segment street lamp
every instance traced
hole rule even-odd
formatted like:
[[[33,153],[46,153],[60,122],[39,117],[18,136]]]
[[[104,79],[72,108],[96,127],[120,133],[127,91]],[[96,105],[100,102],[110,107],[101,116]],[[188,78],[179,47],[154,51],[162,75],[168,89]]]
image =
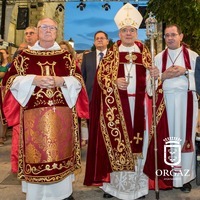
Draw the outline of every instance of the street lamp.
[[[72,47],[73,49],[74,47],[74,41],[71,37],[68,42],[69,42],[69,43]]]

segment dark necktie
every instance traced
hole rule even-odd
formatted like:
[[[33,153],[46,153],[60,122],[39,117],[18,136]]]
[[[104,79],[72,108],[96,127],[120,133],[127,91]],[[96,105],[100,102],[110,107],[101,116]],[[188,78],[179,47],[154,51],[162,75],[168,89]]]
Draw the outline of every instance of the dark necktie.
[[[104,55],[103,51],[102,53],[101,51],[99,54],[100,58],[100,62],[101,61]]]

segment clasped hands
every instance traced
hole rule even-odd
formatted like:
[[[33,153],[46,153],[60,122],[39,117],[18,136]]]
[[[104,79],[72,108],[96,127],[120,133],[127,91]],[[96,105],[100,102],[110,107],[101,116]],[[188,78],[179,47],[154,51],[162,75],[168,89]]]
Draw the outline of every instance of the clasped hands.
[[[34,79],[32,84],[37,86],[41,88],[46,88],[50,89],[48,88],[61,87],[63,85],[64,81],[65,80],[61,77],[55,76],[36,76]]]
[[[163,72],[162,76],[161,80],[162,79],[163,82],[165,79],[169,79],[180,76],[185,74],[186,69],[183,67],[176,65],[169,67],[168,69]]]

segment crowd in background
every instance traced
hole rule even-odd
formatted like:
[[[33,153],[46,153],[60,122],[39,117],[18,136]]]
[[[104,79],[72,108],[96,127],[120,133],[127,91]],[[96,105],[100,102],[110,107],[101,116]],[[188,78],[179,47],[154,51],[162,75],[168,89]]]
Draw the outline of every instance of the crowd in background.
[[[0,100],[1,117],[0,130],[0,146],[4,146],[7,139],[6,133],[8,127],[12,129],[11,167],[13,173],[17,173],[22,182],[22,191],[27,193],[27,199],[34,200],[35,196],[48,198],[54,196],[60,199],[73,200],[72,191],[72,183],[74,179],[74,171],[81,167],[80,156],[81,147],[88,147],[84,185],[91,186],[98,186],[104,191],[103,198],[109,198],[116,197],[124,200],[145,198],[148,193],[149,189],[155,189],[155,169],[153,164],[154,158],[154,133],[151,128],[152,122],[152,82],[156,81],[156,110],[162,110],[161,114],[157,112],[156,116],[157,122],[156,127],[158,132],[162,133],[157,140],[159,149],[159,169],[170,170],[163,158],[164,142],[166,138],[179,138],[183,141],[181,155],[182,161],[175,166],[174,173],[180,173],[179,169],[191,171],[189,176],[184,176],[179,179],[173,174],[167,182],[165,178],[159,176],[159,188],[164,189],[178,188],[183,192],[187,193],[191,191],[191,181],[196,178],[195,157],[195,147],[196,125],[199,129],[198,114],[198,97],[200,74],[199,55],[190,49],[182,42],[183,34],[179,26],[174,24],[166,27],[164,33],[166,49],[155,56],[155,66],[152,66],[152,60],[149,50],[138,38],[138,29],[143,19],[140,13],[131,4],[127,3],[118,12],[115,17],[115,22],[119,30],[119,40],[112,47],[108,49],[109,39],[107,33],[100,30],[94,34],[94,41],[95,51],[86,50],[78,54],[68,41],[56,42],[57,22],[49,18],[40,19],[36,27],[27,27],[24,32],[24,40],[19,46],[14,55],[10,55],[7,49],[0,49],[0,59],[1,63],[0,70],[1,91]],[[19,119],[16,124],[9,123],[7,115],[9,109],[7,103],[14,95],[13,105],[21,106],[21,122]],[[33,169],[37,168],[43,179],[38,178],[34,173],[30,175],[27,169],[31,165]],[[44,137],[53,143],[49,146]],[[51,123],[44,120],[49,117]],[[37,61],[35,68],[31,66]],[[37,138],[31,131],[38,134]],[[42,100],[37,100],[43,95]],[[52,163],[52,168],[47,169]],[[3,110],[7,105],[7,111]],[[19,128],[23,125],[23,131]],[[15,80],[10,78],[16,76]],[[23,56],[27,58],[25,62]],[[43,144],[45,148],[40,148]]]

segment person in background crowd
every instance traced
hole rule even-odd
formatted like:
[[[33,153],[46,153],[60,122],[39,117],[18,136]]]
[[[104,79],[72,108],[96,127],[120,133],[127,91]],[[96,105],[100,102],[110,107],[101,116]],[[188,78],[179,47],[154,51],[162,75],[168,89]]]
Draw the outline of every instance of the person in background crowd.
[[[81,69],[81,67],[83,60],[83,55],[84,55],[91,52],[90,50],[85,50],[84,52],[80,53],[78,53],[76,58],[77,62],[79,68]]]
[[[81,66],[81,70],[83,78],[85,82],[87,91],[89,98],[90,102],[91,101],[92,95],[93,85],[96,72],[100,59],[102,59],[102,57],[106,55],[107,47],[109,43],[108,36],[104,31],[97,31],[94,35],[94,44],[96,48],[96,50],[83,55],[83,58]]]
[[[13,58],[13,59],[23,50],[27,48],[29,48],[33,46],[36,42],[38,39],[38,37],[37,28],[33,26],[31,26],[27,27],[24,31],[24,41],[26,42],[22,42],[19,46],[16,52],[14,53]]]
[[[84,50],[83,55],[91,52],[91,50]]]
[[[158,150],[158,169],[166,172],[170,172],[167,177],[163,174],[158,177],[159,181],[159,189],[166,189],[175,187],[186,193],[191,192],[191,186],[190,182],[196,177],[196,169],[195,140],[197,119],[198,105],[197,96],[195,90],[195,86],[194,75],[196,59],[198,54],[185,46],[182,42],[183,38],[183,34],[180,27],[175,24],[166,26],[164,33],[165,42],[168,47],[155,57],[155,65],[160,69],[160,81],[158,82],[156,107],[158,111],[156,116],[157,124],[157,130],[158,138],[157,136]],[[151,178],[150,185],[153,189],[155,175],[154,158],[154,140],[153,134],[148,151],[147,162],[143,171]],[[169,144],[177,141],[181,148],[174,149],[173,147],[165,152],[164,151],[164,145]]]
[[[9,52],[5,49],[0,49],[0,95],[0,109],[1,115],[0,132],[0,146],[4,146],[4,142],[6,141],[7,123],[5,119],[5,117],[2,108],[2,101],[3,95],[2,97],[3,92],[2,87],[2,80],[8,70],[10,66],[11,59],[10,58]]]
[[[129,3],[126,3],[117,13],[115,17],[115,22],[119,30],[119,35],[120,41],[118,41],[109,49],[101,61],[98,67],[94,84],[90,107],[90,124],[85,177],[84,184],[88,186],[100,186],[104,192],[103,198],[108,198],[117,197],[118,199],[131,200],[143,197],[148,194],[148,178],[143,172],[143,168],[145,161],[148,142],[148,133],[149,129],[148,125],[147,100],[148,100],[146,91],[147,87],[147,82],[150,82],[150,75],[156,79],[159,74],[158,68],[151,68],[151,56],[146,46],[138,41],[138,30],[143,18],[137,9]],[[107,40],[102,36],[96,36],[98,40]]]
[[[3,82],[7,89],[4,104],[4,112],[15,112],[10,114],[9,122],[14,118],[20,122],[19,165],[18,170],[18,177],[22,182],[22,191],[26,193],[26,200],[32,200],[39,199],[48,200],[50,199],[55,200],[60,199],[73,200],[72,191],[73,193],[72,184],[74,180],[74,171],[81,167],[80,157],[79,127],[78,129],[78,115],[83,118],[88,116],[88,102],[87,95],[80,71],[76,66],[74,58],[66,51],[61,51],[59,45],[55,42],[57,34],[57,22],[49,18],[44,18],[38,21],[37,27],[39,39],[34,46],[29,49],[25,50],[17,56]],[[12,106],[7,104],[7,102],[12,102]]]
[[[38,35],[37,28],[33,26],[30,26],[26,28],[24,32],[24,39],[27,44],[28,44],[28,48],[31,48],[33,45],[34,47],[34,45],[38,39]]]
[[[94,44],[96,48],[96,50],[88,53],[82,53],[81,66],[81,70],[84,81],[86,85],[87,93],[90,101],[91,101],[92,95],[93,85],[96,72],[98,65],[101,59],[106,55],[107,47],[107,46],[109,42],[107,33],[106,33],[103,31],[97,31],[94,35]],[[82,146],[85,146],[87,143],[86,137],[88,140],[88,136],[84,136],[82,142]],[[82,122],[84,128],[85,126],[89,127],[89,121],[88,119],[86,124],[86,122]]]
[[[25,42],[24,42],[20,44],[17,50],[21,52],[23,50],[28,48],[28,44]]]
[[[87,145],[88,137],[88,127],[87,120],[85,119],[80,119],[80,124],[81,140],[81,147],[85,147]],[[76,55],[76,59],[77,65],[81,70],[82,61],[83,59],[83,55],[89,53],[90,51],[91,50],[86,50],[82,53],[80,53]]]
[[[64,41],[64,40],[59,43],[59,44],[61,48],[62,49],[66,50],[74,57],[72,58],[76,58],[76,53],[71,44],[67,41]]]
[[[77,53],[76,57],[76,61],[77,65],[80,69],[81,71],[81,67],[83,58],[83,53]]]

